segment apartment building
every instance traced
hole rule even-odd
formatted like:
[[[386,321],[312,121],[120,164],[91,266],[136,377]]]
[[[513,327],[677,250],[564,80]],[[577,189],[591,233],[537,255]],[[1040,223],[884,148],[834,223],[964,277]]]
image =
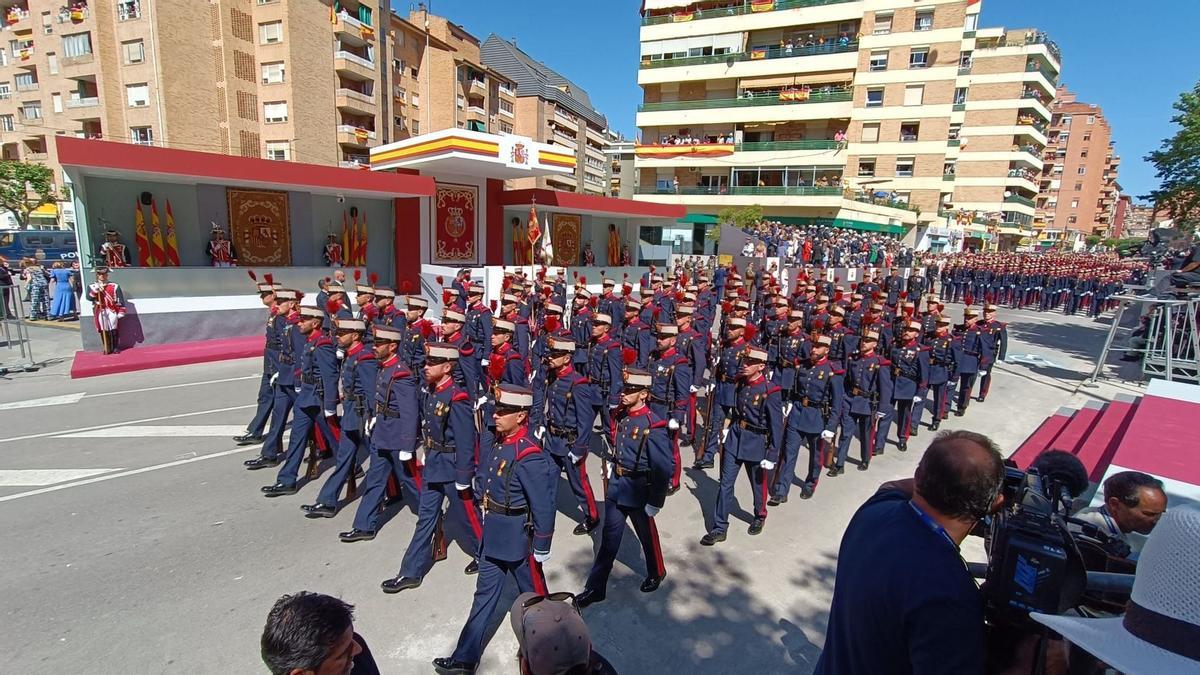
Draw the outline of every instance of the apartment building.
[[[482,48],[483,64],[516,82],[516,112],[515,133],[538,141],[562,146],[575,154],[577,161],[575,175],[560,175],[514,180],[514,189],[547,188],[601,195],[608,194],[609,189],[605,134],[607,127],[606,117],[594,108],[586,91],[573,82],[521,50],[515,43],[492,34],[485,41]]]
[[[697,4],[648,0],[642,22],[639,80],[645,95],[636,120],[642,136],[638,149],[639,199],[685,203],[698,213],[717,214],[723,207],[758,204],[768,217],[789,222],[831,222],[840,226],[907,236],[921,248],[1013,246],[1031,231],[1044,136],[1060,63],[1057,48],[1038,32],[978,28],[981,3],[968,0],[823,0],[769,0]]]
[[[513,80],[483,64],[480,40],[446,18],[429,13],[427,7],[421,6],[405,18],[392,14],[390,40],[393,125],[392,140],[398,140],[448,128],[461,128],[490,133],[514,133],[516,126],[516,86]]]
[[[1145,204],[1131,204],[1125,216],[1123,237],[1145,237],[1154,226],[1156,221],[1156,210],[1153,205]]]
[[[636,160],[636,143],[622,138],[610,136],[608,145],[605,150],[609,163],[609,196],[617,197],[625,199],[632,199],[637,192],[638,182],[638,174],[635,166]]]
[[[1078,101],[1076,93],[1061,85],[1056,91],[1045,154],[1045,164],[1040,179],[1040,192],[1037,205],[1045,233],[1076,231],[1088,235],[1108,236],[1114,225],[1119,191],[1117,183],[1120,158],[1114,151],[1111,128],[1098,105]]]

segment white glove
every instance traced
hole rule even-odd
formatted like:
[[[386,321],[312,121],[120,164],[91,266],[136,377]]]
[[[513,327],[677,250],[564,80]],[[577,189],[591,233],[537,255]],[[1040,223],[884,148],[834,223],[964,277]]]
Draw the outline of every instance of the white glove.
[[[793,408],[793,403],[785,403],[782,408],[783,414],[786,417],[790,415],[790,413]]]
[[[399,451],[398,456],[400,461],[407,461],[412,460],[414,456],[413,452],[409,451]]]
[[[721,441],[724,442],[726,441],[729,434],[729,428],[727,427],[721,430]]]
[[[364,432],[366,436],[370,436],[376,421],[376,418],[372,417],[368,419],[364,428]]]
[[[924,398],[920,396],[914,396],[912,400],[913,400],[913,403],[918,404],[923,402]]]
[[[545,434],[545,428],[542,426],[538,426],[534,431],[534,435],[540,442]]]
[[[690,393],[698,393],[702,390],[695,385],[691,385],[689,388]]]
[[[644,509],[646,513],[649,517],[654,517],[661,511],[661,507],[656,507],[646,503]]]
[[[476,401],[474,407],[475,410],[480,410],[483,406],[487,404],[488,400],[487,396],[479,396]]]
[[[543,564],[550,559],[551,555],[550,551],[542,552],[534,551],[533,556],[536,562]]]
[[[613,476],[613,462],[605,462],[605,477],[611,480]]]
[[[765,459],[760,462],[759,467],[767,471],[770,471],[774,469],[776,465],[774,462]]]
[[[874,414],[877,419],[883,419],[886,415],[887,414],[881,411],[878,411],[874,413]]]
[[[582,459],[576,455],[572,452],[568,452],[568,458],[572,464],[578,464]]]
[[[345,351],[340,348],[336,350],[336,356],[338,360],[343,360],[345,357]]]
[[[481,359],[481,366],[485,368],[490,365],[489,364],[489,359],[485,358]]]
[[[987,370],[982,370],[980,371],[979,372],[979,376],[982,377],[989,375]]]
[[[326,418],[333,417],[337,417],[336,405],[334,410],[323,410],[324,415]]]
[[[821,436],[822,440],[828,442],[832,442],[835,435],[833,431],[828,430],[822,431]]]
[[[668,422],[668,427],[671,431],[675,431],[679,430],[680,426],[677,420],[671,418]]]
[[[279,375],[278,373],[273,373],[270,378],[269,383],[271,385],[275,385],[278,379]]]
[[[299,394],[302,390],[302,386],[300,385],[295,385],[294,388],[295,393]]]
[[[472,488],[469,487],[471,486],[460,484],[456,482],[455,485],[456,490],[461,491],[459,492],[465,491]]]

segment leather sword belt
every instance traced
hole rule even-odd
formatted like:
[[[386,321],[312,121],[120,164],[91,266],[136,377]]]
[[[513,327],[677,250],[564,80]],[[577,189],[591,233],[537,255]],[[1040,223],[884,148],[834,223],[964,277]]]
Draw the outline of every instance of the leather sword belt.
[[[510,507],[495,501],[485,495],[483,502],[483,510],[490,513],[496,513],[508,516],[521,516],[528,514],[528,508],[524,507]]]
[[[386,418],[396,418],[400,417],[400,412],[391,409],[382,404],[377,404],[375,408],[375,413]]]
[[[748,423],[745,419],[735,421],[735,423],[741,428],[756,434],[764,435],[768,433],[768,429],[766,427],[762,427]]]
[[[318,377],[306,375],[302,375],[302,384],[315,385],[321,381]]]
[[[641,469],[629,469],[619,465],[613,468],[616,476],[623,477],[628,477],[632,478],[645,477],[649,475],[649,470]]]
[[[284,355],[280,354],[279,359],[280,363],[287,364],[291,364],[294,362],[292,356],[288,355]]]
[[[429,437],[425,437],[423,440],[423,444],[427,450],[431,450],[439,452],[453,453],[456,452],[456,448],[449,444],[442,442],[436,441]]]
[[[548,429],[551,435],[565,440],[569,443],[574,443],[577,436],[578,430],[572,427],[565,427],[552,424],[548,424]]]

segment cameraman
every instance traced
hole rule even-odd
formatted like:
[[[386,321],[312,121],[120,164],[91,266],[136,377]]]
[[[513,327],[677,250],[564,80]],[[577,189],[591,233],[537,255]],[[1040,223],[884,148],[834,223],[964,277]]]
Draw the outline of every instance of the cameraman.
[[[1082,509],[1073,517],[1092,523],[1102,532],[1129,545],[1131,550],[1130,559],[1136,561],[1146,539],[1166,510],[1168,499],[1161,481],[1147,474],[1136,471],[1123,471],[1112,475],[1103,482],[1104,505]]]
[[[980,519],[999,508],[1005,468],[997,445],[981,434],[959,430],[938,434],[922,457],[913,480],[884,485],[852,518],[841,543],[825,647],[814,672],[821,674],[868,674],[949,673],[963,675],[983,672],[985,660],[983,598],[959,554],[959,546]]]

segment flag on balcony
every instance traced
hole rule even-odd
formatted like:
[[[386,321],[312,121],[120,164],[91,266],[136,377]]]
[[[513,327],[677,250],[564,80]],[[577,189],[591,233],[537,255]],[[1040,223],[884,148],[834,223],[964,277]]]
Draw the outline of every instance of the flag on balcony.
[[[694,11],[683,11],[681,12],[676,12],[672,14],[672,22],[687,22],[693,20],[694,16]]]
[[[805,89],[793,87],[789,87],[782,90],[779,95],[779,101],[791,101],[795,102],[808,100],[809,96],[809,91]]]
[[[147,267],[151,266],[150,257],[150,245],[140,201],[135,196],[135,242],[137,247],[138,261],[138,266],[143,267]]]
[[[375,36],[375,32],[373,27],[364,24],[360,28],[360,35],[362,39],[367,41],[374,40]]]
[[[337,16],[337,7],[338,3],[337,0],[331,0],[330,9],[330,23],[336,25],[338,21]]]
[[[707,143],[693,145],[689,144],[681,145],[640,145],[635,147],[635,156],[642,158],[671,158],[684,156],[705,157],[715,157],[731,155],[736,150],[733,143]]]
[[[176,267],[180,266],[180,260],[178,250],[178,246],[172,207],[169,198],[166,203],[166,226],[165,253],[167,265]]]
[[[759,60],[767,58],[767,49],[764,47],[758,47],[751,50],[750,55],[750,60]]]
[[[150,252],[151,262],[151,266],[157,267],[161,267],[165,265],[166,257],[164,249],[164,243],[161,229],[159,216],[156,205],[156,200],[152,199],[151,204]]]
[[[775,0],[751,0],[750,7],[752,12],[763,12],[775,10]]]

